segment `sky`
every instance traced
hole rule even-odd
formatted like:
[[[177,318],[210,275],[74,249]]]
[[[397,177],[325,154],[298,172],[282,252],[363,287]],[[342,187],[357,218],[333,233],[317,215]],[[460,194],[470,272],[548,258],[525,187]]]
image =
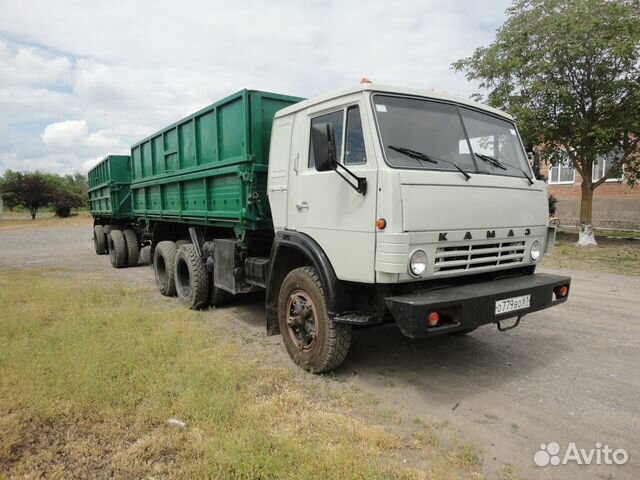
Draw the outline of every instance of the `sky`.
[[[311,97],[358,83],[363,76],[382,84],[437,90],[468,97],[477,87],[449,68],[452,62],[472,54],[475,48],[489,44],[506,17],[509,0],[337,1],[330,0],[212,1],[185,0],[175,1],[0,0],[0,174],[7,169],[61,173],[85,172],[108,154],[127,154],[131,144],[193,112],[245,87],[304,97]]]

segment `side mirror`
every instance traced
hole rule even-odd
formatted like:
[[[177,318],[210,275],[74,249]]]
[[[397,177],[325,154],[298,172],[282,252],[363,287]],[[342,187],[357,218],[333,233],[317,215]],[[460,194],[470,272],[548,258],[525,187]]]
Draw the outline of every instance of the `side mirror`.
[[[327,171],[336,169],[336,151],[335,132],[334,125],[330,123],[320,123],[312,126],[311,132],[313,155],[314,153],[315,167],[317,171]]]

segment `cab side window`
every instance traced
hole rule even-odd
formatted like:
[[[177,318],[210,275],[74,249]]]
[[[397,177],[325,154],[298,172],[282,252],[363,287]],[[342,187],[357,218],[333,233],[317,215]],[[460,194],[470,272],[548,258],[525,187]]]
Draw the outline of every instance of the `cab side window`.
[[[329,123],[333,124],[335,132],[335,136],[337,155],[338,156],[337,161],[340,162],[342,158],[343,129],[344,117],[344,110],[338,111],[316,117],[311,119],[311,128],[318,124]],[[315,168],[315,162],[313,150],[312,139],[310,140],[309,157],[308,164],[309,168]]]
[[[344,165],[359,165],[366,164],[366,157],[360,112],[360,111],[358,106],[353,106],[348,108],[347,113],[346,141],[345,146]]]

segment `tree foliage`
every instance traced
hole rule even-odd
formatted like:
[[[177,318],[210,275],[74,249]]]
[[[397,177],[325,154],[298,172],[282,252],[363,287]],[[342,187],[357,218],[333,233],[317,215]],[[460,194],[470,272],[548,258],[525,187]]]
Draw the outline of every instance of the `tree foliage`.
[[[591,224],[591,207],[593,191],[608,178],[619,175],[623,168],[627,182],[634,185],[640,174],[640,162],[638,158],[640,131],[640,0],[516,0],[507,11],[508,19],[498,30],[494,42],[489,46],[476,49],[472,56],[455,62],[452,68],[465,72],[468,79],[477,80],[485,94],[476,96],[496,107],[508,110],[517,118],[525,143],[538,145],[543,159],[553,164],[568,158],[582,178],[581,224]],[[613,155],[617,160],[605,176],[596,181],[592,180],[593,167],[600,157]]]
[[[50,174],[39,172],[16,172],[8,169],[0,179],[0,192],[7,207],[12,208],[22,206],[30,212],[32,219],[35,219],[39,209],[51,205],[58,216],[70,216],[72,208],[82,207],[86,204],[87,186],[85,176],[78,174],[61,176],[56,174]]]

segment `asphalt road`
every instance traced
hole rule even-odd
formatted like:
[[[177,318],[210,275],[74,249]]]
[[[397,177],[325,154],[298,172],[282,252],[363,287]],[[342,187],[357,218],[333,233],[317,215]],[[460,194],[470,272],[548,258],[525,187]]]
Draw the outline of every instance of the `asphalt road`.
[[[428,422],[449,422],[463,440],[473,443],[480,449],[487,478],[498,478],[504,465],[512,465],[520,478],[543,479],[575,479],[594,478],[635,479],[640,477],[640,371],[640,278],[582,271],[556,271],[540,268],[545,271],[569,274],[574,278],[568,304],[527,316],[519,327],[503,334],[491,326],[486,326],[465,337],[449,336],[423,340],[411,340],[402,336],[393,325],[354,332],[351,351],[343,367],[336,372],[337,388],[348,388],[354,384],[380,398],[383,405],[410,419],[419,417]],[[92,250],[89,227],[58,228],[0,231],[0,269],[47,267],[62,267],[95,273],[108,280],[153,286],[153,272],[146,266],[119,270],[112,269],[107,256],[97,257]],[[622,466],[575,464],[540,467],[535,465],[533,458],[542,445],[557,441],[562,458],[570,441],[579,449],[591,450],[598,445],[627,450],[629,460]],[[203,313],[213,323],[226,321],[241,333],[260,338],[264,333],[262,300],[258,297],[231,307]],[[288,359],[278,337],[265,338],[261,348],[269,350],[272,357],[286,366]]]

